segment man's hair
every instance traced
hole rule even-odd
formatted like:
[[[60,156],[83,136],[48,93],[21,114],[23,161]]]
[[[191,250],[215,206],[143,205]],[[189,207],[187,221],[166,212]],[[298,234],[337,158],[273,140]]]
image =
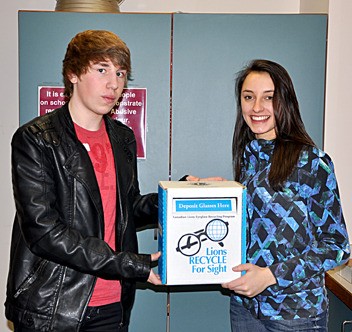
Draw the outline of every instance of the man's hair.
[[[73,86],[69,79],[69,75],[72,74],[79,76],[86,73],[91,64],[109,60],[116,66],[118,66],[122,69],[127,71],[127,77],[129,77],[131,73],[131,66],[130,51],[124,42],[115,34],[109,31],[101,30],[87,30],[77,34],[70,42],[67,47],[66,53],[63,62],[63,67],[62,72],[65,89],[64,93],[66,97],[70,98],[72,96]]]

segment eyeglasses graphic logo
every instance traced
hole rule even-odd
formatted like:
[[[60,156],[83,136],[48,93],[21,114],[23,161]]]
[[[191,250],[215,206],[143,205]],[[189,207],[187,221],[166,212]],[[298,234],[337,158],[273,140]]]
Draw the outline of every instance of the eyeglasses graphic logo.
[[[223,248],[223,241],[228,234],[228,223],[220,219],[213,219],[206,225],[205,229],[202,229],[193,233],[187,233],[180,237],[176,251],[179,252],[185,256],[193,256],[197,254],[201,248],[201,243],[208,239],[214,242],[218,242],[218,244]]]

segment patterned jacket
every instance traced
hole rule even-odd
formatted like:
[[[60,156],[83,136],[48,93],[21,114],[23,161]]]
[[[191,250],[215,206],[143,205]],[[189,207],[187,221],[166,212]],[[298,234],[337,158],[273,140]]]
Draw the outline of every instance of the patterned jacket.
[[[247,188],[247,262],[263,267],[268,266],[278,282],[251,300],[235,295],[236,300],[243,303],[255,317],[262,319],[293,319],[313,316],[322,313],[327,307],[327,293],[325,287],[325,272],[347,261],[350,254],[349,242],[341,207],[333,163],[327,154],[315,147],[307,147],[302,150],[297,167],[284,185],[282,191],[275,192],[269,185],[268,178],[275,141],[253,140],[246,146],[241,181]]]

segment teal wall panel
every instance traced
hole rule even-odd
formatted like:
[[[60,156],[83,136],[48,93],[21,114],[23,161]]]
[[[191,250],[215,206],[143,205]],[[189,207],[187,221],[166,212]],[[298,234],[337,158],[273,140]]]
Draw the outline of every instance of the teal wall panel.
[[[269,59],[280,63],[286,68],[292,77],[300,104],[302,116],[308,131],[317,144],[322,147],[323,141],[326,41],[327,17],[323,15],[268,15],[194,14],[175,14],[174,19],[173,85],[172,142],[172,176],[175,180],[186,171],[201,176],[219,175],[232,180],[231,149],[233,130],[236,111],[234,90],[236,73],[251,60],[257,58]]]
[[[172,123],[171,176],[174,181],[184,174],[192,174],[204,177],[218,175],[232,180],[232,167],[231,148],[236,109],[234,90],[236,73],[249,61],[256,58],[265,58],[281,63],[289,72],[294,82],[302,111],[302,115],[308,131],[319,146],[322,146],[323,138],[325,75],[327,17],[323,15],[242,15],[217,14],[175,14],[173,34],[173,76]],[[187,286],[184,293],[171,293],[171,331],[230,331],[229,320],[229,305],[227,296],[209,286],[203,286],[196,292],[188,293],[192,288]],[[189,309],[196,306],[195,312]]]
[[[326,15],[266,15],[210,14],[109,14],[20,11],[19,16],[20,113],[21,124],[37,115],[37,85],[61,85],[61,66],[67,44],[77,32],[88,29],[108,29],[118,34],[128,44],[132,55],[133,81],[128,82],[130,88],[147,88],[147,159],[138,161],[140,185],[142,193],[156,191],[158,180],[167,180],[170,175],[174,181],[188,173],[200,176],[220,175],[232,179],[231,144],[236,113],[234,90],[235,74],[252,58],[268,58],[283,64],[292,76],[300,103],[302,115],[308,131],[319,146],[323,144],[324,99],[327,19]],[[230,331],[229,318],[229,295],[218,286],[151,287],[144,284],[139,284],[133,313],[130,332],[169,331],[173,332],[186,331]],[[158,250],[154,230],[146,230],[138,233],[141,253],[150,253]],[[172,55],[172,112],[170,115],[170,62]],[[166,306],[170,304],[170,315],[168,320]],[[169,47],[173,44],[171,55]]]
[[[20,124],[24,123],[37,115],[37,86],[42,85],[62,85],[61,68],[67,45],[75,34],[86,29],[105,29],[115,32],[124,40],[130,49],[132,58],[132,71],[133,80],[129,82],[129,88],[147,88],[147,159],[139,161],[139,167],[141,187],[144,192],[155,191],[157,182],[160,178],[167,179],[168,175],[169,125],[169,67],[170,59],[169,52],[170,28],[171,22],[170,15],[156,14],[107,14],[48,12],[19,12],[19,46],[20,86]]]
[[[128,83],[130,88],[147,88],[147,118],[146,159],[138,160],[138,168],[141,193],[157,191],[157,184],[160,179],[167,180],[169,172],[169,87],[170,41],[171,19],[170,15],[156,14],[114,14],[43,12],[19,12],[19,54],[20,76],[20,123],[23,124],[37,115],[37,87],[41,85],[62,85],[62,77],[61,72],[62,62],[68,43],[75,34],[86,29],[105,29],[115,32],[124,40],[130,49],[132,58],[132,74],[133,80]],[[165,328],[166,306],[166,293],[160,291],[156,292],[149,288],[144,290],[142,285],[137,291],[137,301],[132,316],[131,331],[161,331]],[[151,253],[157,251],[157,242],[154,238],[154,230],[145,230],[138,233],[141,253]],[[155,314],[157,319],[149,319]]]

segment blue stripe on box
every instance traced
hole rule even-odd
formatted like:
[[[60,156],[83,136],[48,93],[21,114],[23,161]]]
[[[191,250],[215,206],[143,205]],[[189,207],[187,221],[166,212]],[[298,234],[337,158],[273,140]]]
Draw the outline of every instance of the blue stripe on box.
[[[158,265],[158,273],[161,279],[162,284],[167,284],[167,274],[166,265],[167,261],[166,240],[167,224],[166,220],[167,216],[167,191],[165,190],[159,185],[158,192],[158,217],[159,221],[158,238],[158,249],[161,253],[161,257],[159,258]]]
[[[247,207],[247,190],[248,189],[244,188],[242,194],[242,243],[241,247],[242,253],[242,264],[246,263],[246,230],[247,224],[246,226]]]

